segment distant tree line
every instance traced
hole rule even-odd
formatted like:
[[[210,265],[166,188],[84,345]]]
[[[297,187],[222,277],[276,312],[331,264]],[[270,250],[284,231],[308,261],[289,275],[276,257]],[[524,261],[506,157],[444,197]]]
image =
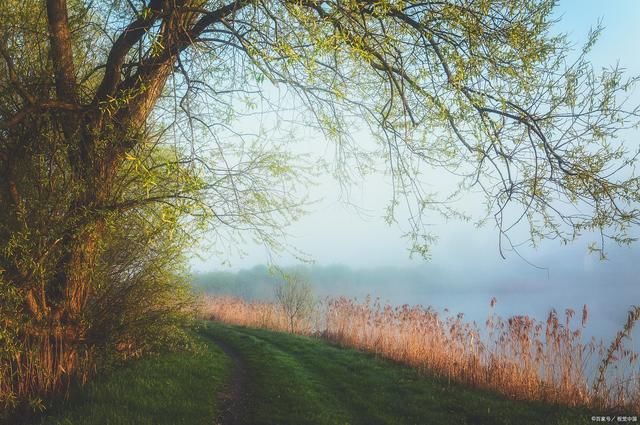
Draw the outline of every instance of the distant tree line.
[[[301,265],[292,267],[283,267],[276,270],[267,266],[259,265],[249,269],[243,269],[235,272],[225,271],[214,271],[191,274],[191,283],[196,291],[208,294],[236,296],[250,301],[257,300],[274,300],[274,289],[283,282],[282,274],[298,277],[311,285],[315,294],[319,297],[342,295],[362,298],[368,294],[415,293],[445,289],[448,291],[455,290],[447,279],[450,279],[442,269],[432,265],[417,267],[375,267],[355,269],[344,265],[312,266]]]

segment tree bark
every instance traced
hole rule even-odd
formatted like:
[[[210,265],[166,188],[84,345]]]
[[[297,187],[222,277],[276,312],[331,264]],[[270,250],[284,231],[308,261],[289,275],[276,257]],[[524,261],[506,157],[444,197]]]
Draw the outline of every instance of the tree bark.
[[[75,72],[73,57],[72,41],[68,21],[68,16],[66,0],[47,0],[47,13],[51,51],[51,56],[54,67],[54,71],[57,97],[61,100],[76,103],[77,99]]]

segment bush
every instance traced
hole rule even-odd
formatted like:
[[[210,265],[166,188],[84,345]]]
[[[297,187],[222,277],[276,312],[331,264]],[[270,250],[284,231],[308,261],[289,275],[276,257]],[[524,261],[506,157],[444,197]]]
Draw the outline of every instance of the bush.
[[[278,304],[283,311],[287,318],[289,326],[289,331],[292,333],[296,332],[298,326],[301,321],[310,318],[316,305],[312,287],[308,282],[295,275],[284,275],[284,282],[275,288],[275,297]]]

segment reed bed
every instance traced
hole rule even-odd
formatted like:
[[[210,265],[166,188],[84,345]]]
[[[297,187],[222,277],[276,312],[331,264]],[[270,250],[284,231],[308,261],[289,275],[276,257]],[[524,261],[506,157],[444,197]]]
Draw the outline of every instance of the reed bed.
[[[370,352],[400,362],[445,379],[474,387],[496,391],[514,399],[535,400],[571,406],[581,406],[597,410],[640,414],[640,370],[637,353],[625,346],[625,341],[629,340],[635,323],[640,319],[640,306],[631,310],[625,325],[609,345],[594,339],[584,341],[583,332],[588,320],[588,309],[585,305],[577,318],[575,310],[567,309],[562,315],[552,310],[545,321],[539,321],[527,316],[515,316],[505,319],[493,313],[495,298],[490,302],[491,312],[483,325],[465,321],[462,314],[441,313],[430,307],[404,305],[396,307],[368,298],[363,301],[335,297],[319,304],[315,315],[300,323],[294,333],[320,336],[337,344]],[[251,302],[229,297],[208,297],[203,301],[202,317],[232,324],[289,332],[286,317],[277,303]]]
[[[240,298],[228,297],[212,297],[208,296],[203,298],[201,305],[201,313],[202,317],[210,320],[214,320],[230,324],[243,326],[260,328],[283,332],[290,332],[291,328],[289,320],[284,310],[278,307],[276,304],[268,302],[248,302]],[[315,330],[309,317],[304,320],[299,321],[294,327],[294,333],[308,335]]]

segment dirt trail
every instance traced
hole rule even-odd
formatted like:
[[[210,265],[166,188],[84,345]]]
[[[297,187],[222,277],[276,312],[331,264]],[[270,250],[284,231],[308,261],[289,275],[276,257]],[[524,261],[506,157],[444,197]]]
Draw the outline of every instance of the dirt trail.
[[[217,338],[213,338],[213,342],[232,360],[232,370],[230,380],[223,390],[218,396],[220,411],[215,422],[216,425],[242,425],[246,424],[246,410],[248,398],[247,392],[248,386],[248,377],[246,365],[244,360],[236,350],[225,342]]]

